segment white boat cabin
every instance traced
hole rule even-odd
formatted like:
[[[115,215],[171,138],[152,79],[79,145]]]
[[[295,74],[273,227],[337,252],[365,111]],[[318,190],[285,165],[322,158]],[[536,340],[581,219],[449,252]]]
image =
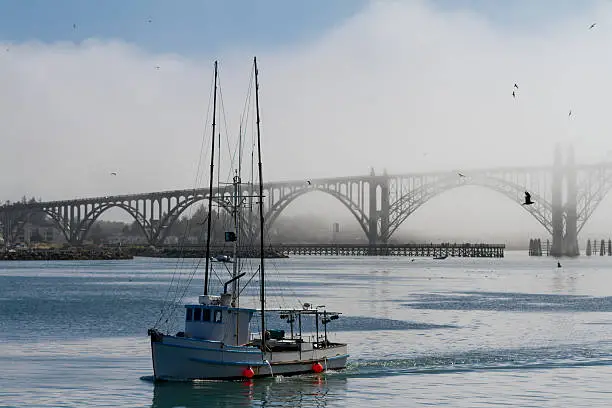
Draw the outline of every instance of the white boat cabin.
[[[225,294],[220,296],[202,295],[199,298],[199,304],[191,304],[185,305],[186,310],[185,319],[185,337],[195,338],[204,340],[219,341],[227,345],[242,345],[248,343],[249,339],[249,323],[256,309],[239,308],[231,307],[231,295]]]

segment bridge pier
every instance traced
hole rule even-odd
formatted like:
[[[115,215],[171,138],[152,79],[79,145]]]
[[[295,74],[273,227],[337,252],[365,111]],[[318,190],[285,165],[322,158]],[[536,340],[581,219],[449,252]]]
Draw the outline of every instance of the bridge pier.
[[[369,186],[369,206],[368,241],[370,246],[374,246],[381,243],[385,244],[388,242],[390,210],[389,185],[389,177],[385,171],[382,176],[376,176],[373,168],[370,173]]]
[[[551,255],[557,257],[562,256],[564,251],[563,244],[564,231],[563,222],[564,215],[562,199],[562,192],[564,175],[563,174],[563,166],[560,145],[556,144],[554,155],[553,170],[552,179],[552,199],[551,203],[552,207],[552,240]]]
[[[378,233],[377,228],[378,224],[377,193],[377,189],[378,185],[375,181],[376,177],[375,176],[374,169],[371,169],[369,184],[369,211],[368,236],[368,242],[371,247],[377,244],[378,240]]]
[[[577,178],[573,147],[570,146],[565,171],[567,194],[567,199],[565,207],[565,223],[566,229],[563,243],[564,245],[563,251],[565,256],[576,256],[580,255],[578,243],[577,230]]]
[[[558,144],[555,149],[555,154],[553,168],[552,203],[552,241],[551,256],[568,256],[573,257],[580,255],[577,236],[577,178],[573,147],[570,146],[566,163],[564,165],[562,160],[560,147]],[[565,183],[566,200],[564,205],[562,194]]]
[[[380,242],[384,244],[388,243],[389,234],[390,202],[390,185],[389,178],[385,169],[383,176],[380,183],[381,187],[381,210],[379,214],[380,222]]]

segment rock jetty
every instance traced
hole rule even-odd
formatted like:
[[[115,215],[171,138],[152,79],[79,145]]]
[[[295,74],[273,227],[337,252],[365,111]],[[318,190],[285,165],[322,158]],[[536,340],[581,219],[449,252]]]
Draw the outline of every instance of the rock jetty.
[[[20,261],[33,260],[112,260],[133,259],[133,255],[125,251],[119,249],[109,248],[72,248],[70,249],[23,249],[17,250],[13,249],[0,251],[0,260],[16,260]]]

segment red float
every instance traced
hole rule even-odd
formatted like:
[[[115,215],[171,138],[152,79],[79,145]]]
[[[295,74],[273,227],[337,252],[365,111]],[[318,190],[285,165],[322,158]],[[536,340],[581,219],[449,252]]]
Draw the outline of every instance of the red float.
[[[254,374],[254,370],[250,367],[246,367],[242,372],[242,375],[247,378],[249,379],[253,377],[255,373]]]
[[[318,362],[317,362],[312,365],[312,370],[316,373],[321,373],[324,369],[324,367]]]

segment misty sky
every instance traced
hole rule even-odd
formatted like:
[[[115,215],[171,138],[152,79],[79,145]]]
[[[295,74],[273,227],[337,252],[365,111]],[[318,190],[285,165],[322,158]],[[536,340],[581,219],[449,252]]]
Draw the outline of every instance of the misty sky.
[[[605,159],[612,147],[612,116],[608,113],[612,102],[612,2],[591,0],[464,0],[364,1],[360,0],[262,1],[160,1],[0,0],[0,134],[2,138],[0,200],[15,200],[25,194],[47,200],[194,187],[209,100],[212,62],[219,59],[228,133],[236,133],[248,85],[252,55],[259,56],[265,177],[271,181],[368,174],[370,167],[395,173],[551,163],[554,143],[575,144],[578,163],[591,163]],[[481,236],[488,233],[546,235],[537,222],[517,205],[487,189],[468,187],[442,194],[417,211],[401,229],[408,231],[424,230],[442,236],[452,230]],[[326,203],[331,218],[350,222],[349,212],[331,198],[313,194],[298,201],[287,210],[307,212],[313,202]],[[606,199],[585,229],[582,236],[612,232],[612,200]],[[515,100],[511,95],[515,81],[520,87]]]

